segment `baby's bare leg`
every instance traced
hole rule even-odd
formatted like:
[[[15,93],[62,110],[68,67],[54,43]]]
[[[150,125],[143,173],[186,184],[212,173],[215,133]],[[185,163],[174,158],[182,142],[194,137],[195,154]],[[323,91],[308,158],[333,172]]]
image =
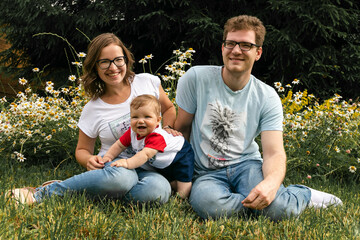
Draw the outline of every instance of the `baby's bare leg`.
[[[174,190],[179,193],[180,197],[184,199],[188,198],[191,190],[192,184],[192,182],[186,182],[174,181],[172,186],[175,185]]]

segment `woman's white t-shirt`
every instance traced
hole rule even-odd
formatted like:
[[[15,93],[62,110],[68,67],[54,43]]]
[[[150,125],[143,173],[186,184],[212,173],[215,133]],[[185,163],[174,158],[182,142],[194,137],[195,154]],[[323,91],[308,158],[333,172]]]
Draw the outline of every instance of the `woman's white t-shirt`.
[[[144,73],[142,74],[136,74],[131,84],[131,93],[128,99],[124,102],[120,104],[109,104],[103,101],[99,98],[95,100],[91,100],[85,105],[78,123],[78,127],[90,138],[99,138],[101,142],[101,147],[98,155],[103,156],[111,146],[116,141],[130,128],[130,104],[133,99],[139,95],[148,94],[153,95],[159,99],[159,95],[160,79],[153,75]],[[128,148],[118,156],[122,158],[127,158],[134,155],[134,151],[130,148]]]

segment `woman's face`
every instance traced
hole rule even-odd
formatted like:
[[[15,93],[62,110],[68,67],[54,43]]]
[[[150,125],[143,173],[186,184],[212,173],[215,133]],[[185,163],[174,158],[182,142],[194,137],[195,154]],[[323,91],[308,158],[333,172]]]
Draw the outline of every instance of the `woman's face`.
[[[111,44],[102,49],[102,50],[96,66],[99,77],[104,81],[107,86],[115,86],[120,84],[123,82],[126,72],[126,62],[121,66],[119,65],[122,65],[121,61],[126,59],[121,59],[124,55],[123,51],[121,47],[115,44]],[[100,68],[100,62],[104,62],[105,61],[98,61],[100,60],[108,60],[112,61],[115,60],[115,63],[111,62],[109,67],[104,69],[103,70],[104,66],[103,63],[101,64],[103,68]],[[115,65],[116,62],[118,66]]]

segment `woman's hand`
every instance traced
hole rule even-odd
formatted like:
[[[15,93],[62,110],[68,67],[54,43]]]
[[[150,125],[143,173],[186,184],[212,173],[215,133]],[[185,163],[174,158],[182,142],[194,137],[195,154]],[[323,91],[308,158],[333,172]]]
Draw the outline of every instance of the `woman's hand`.
[[[92,156],[91,156],[87,162],[86,166],[87,170],[91,170],[102,169],[104,167],[104,163],[101,157],[101,156],[94,155]]]

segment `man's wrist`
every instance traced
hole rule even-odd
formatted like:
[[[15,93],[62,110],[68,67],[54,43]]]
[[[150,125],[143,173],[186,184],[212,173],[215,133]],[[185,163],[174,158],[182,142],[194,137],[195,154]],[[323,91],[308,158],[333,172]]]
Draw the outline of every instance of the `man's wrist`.
[[[169,125],[167,125],[162,128],[164,129],[173,129],[173,127]]]

